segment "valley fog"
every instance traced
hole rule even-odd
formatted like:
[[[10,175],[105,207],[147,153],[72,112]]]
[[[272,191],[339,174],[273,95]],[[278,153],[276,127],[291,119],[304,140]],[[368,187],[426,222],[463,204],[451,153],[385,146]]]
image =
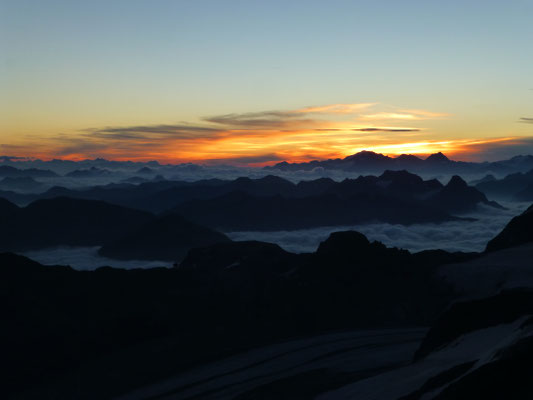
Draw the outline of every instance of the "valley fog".
[[[333,231],[354,230],[362,233],[371,240],[381,241],[388,246],[401,248],[414,252],[432,249],[442,249],[447,251],[480,252],[484,250],[487,242],[500,232],[513,217],[523,212],[531,204],[519,202],[500,202],[507,209],[501,210],[480,206],[476,212],[460,215],[464,217],[476,218],[476,221],[455,221],[436,224],[432,223],[407,225],[380,223],[330,227],[289,231],[261,232],[231,232],[225,233],[234,241],[255,240],[276,243],[286,250],[291,252],[302,253],[315,251],[321,241],[325,240]]]

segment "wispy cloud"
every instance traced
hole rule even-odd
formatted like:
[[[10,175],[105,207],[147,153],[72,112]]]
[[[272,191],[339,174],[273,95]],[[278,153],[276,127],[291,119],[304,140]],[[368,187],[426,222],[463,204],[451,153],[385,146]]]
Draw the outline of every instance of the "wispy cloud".
[[[529,123],[533,124],[533,118],[526,117],[522,117],[519,122],[525,123]]]
[[[385,128],[371,127],[367,127],[365,128],[356,128],[352,129],[353,131],[366,132],[419,132],[420,130],[421,129],[411,128]]]
[[[245,113],[236,113],[205,117],[204,116],[203,121],[227,126],[253,128],[278,128],[311,126],[321,124],[322,120],[316,118],[320,117],[341,115],[346,116],[350,115],[355,116],[359,114],[363,111],[377,105],[377,103],[356,103],[352,104],[335,104],[319,106],[309,106],[298,109],[285,111],[269,111]],[[307,115],[314,115],[314,118],[306,118]]]
[[[142,138],[178,138],[197,138],[203,136],[207,137],[221,130],[211,127],[177,124],[175,125],[163,125],[141,126],[112,127],[96,128],[91,128],[84,130],[84,134],[103,139],[116,139],[123,140],[132,139],[136,140]]]
[[[235,114],[228,114],[216,116],[206,117],[202,120],[206,122],[222,125],[229,127],[236,127],[248,129],[265,129],[294,127],[311,126],[319,123],[320,121],[305,118],[301,118],[301,115],[293,112],[286,112],[266,111],[268,112]]]
[[[503,138],[494,138],[483,140],[472,140],[467,144],[463,145],[462,154],[464,154],[464,158],[472,161],[499,160],[508,159],[517,155],[522,155],[533,154],[533,137],[507,137]]]
[[[295,161],[307,161],[313,159],[344,157],[362,150],[371,150],[387,154],[425,154],[441,151],[451,154],[468,154],[481,151],[495,156],[497,148],[504,147],[516,149],[525,143],[515,138],[479,139],[475,140],[453,139],[441,140],[426,124],[428,120],[446,118],[449,114],[426,110],[408,109],[375,103],[355,103],[303,107],[298,109],[225,114],[201,118],[199,121],[168,124],[92,127],[75,133],[59,134],[48,138],[40,147],[39,156],[69,158],[73,159],[103,157],[115,159],[159,160],[169,162],[193,162],[246,164],[250,165],[272,163],[282,160]],[[35,155],[35,138],[27,142],[33,144],[11,149],[0,146],[4,154]],[[530,123],[533,119],[524,117],[523,122]]]
[[[311,113],[334,114],[352,114],[359,113],[365,110],[377,105],[379,103],[356,103],[352,104],[335,104],[319,106],[310,106],[306,107],[293,111],[295,113]]]
[[[450,114],[443,113],[439,113],[422,110],[399,110],[395,111],[388,111],[362,115],[361,118],[365,120],[417,120],[438,119],[447,117]]]

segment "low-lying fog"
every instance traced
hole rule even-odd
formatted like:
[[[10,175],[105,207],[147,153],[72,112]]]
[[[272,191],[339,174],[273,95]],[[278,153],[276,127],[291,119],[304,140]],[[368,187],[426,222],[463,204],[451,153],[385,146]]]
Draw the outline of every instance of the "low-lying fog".
[[[451,251],[479,252],[484,250],[487,242],[499,233],[511,219],[524,211],[531,204],[527,203],[501,203],[508,210],[500,210],[489,207],[481,206],[478,212],[461,215],[461,216],[476,218],[474,222],[462,221],[457,221],[438,224],[414,224],[409,226],[380,223],[360,225],[328,227],[291,231],[261,232],[231,232],[226,234],[234,241],[255,240],[276,243],[288,251],[295,252],[310,252],[315,251],[320,242],[326,239],[331,232],[346,230],[355,230],[364,234],[371,240],[381,241],[388,246],[393,246],[410,250],[414,252],[429,249],[440,249]]]
[[[164,261],[140,261],[135,260],[131,261],[115,260],[99,256],[98,251],[99,247],[60,247],[58,248],[24,252],[23,255],[45,265],[68,265],[77,270],[93,270],[103,266],[109,266],[126,269],[164,267],[170,267],[171,263]]]
[[[288,251],[300,253],[315,251],[320,242],[326,239],[331,232],[346,230],[355,230],[363,233],[371,240],[378,240],[389,246],[394,246],[414,251],[439,248],[450,251],[483,251],[488,241],[498,234],[513,217],[523,212],[531,204],[527,203],[502,203],[508,210],[498,210],[493,208],[483,207],[477,212],[465,215],[478,219],[473,222],[458,221],[439,224],[416,224],[408,226],[378,223],[363,225],[336,227],[329,227],[292,231],[258,232],[232,232],[227,235],[233,240],[256,240],[276,243]],[[62,247],[53,249],[26,252],[23,254],[45,265],[69,265],[76,269],[83,270],[91,270],[103,266],[110,266],[129,269],[134,268],[170,267],[171,263],[163,261],[121,261],[102,257],[97,254],[98,247],[82,247],[72,248]]]

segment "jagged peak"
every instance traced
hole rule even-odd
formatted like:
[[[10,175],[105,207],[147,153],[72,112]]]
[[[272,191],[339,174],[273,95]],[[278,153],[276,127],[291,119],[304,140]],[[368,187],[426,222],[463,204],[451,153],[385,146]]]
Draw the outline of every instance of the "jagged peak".
[[[344,159],[345,161],[356,160],[378,160],[389,159],[389,157],[380,153],[376,153],[372,151],[364,150],[349,156]]]
[[[414,155],[408,154],[402,154],[398,156],[397,155],[396,160],[401,161],[421,161],[423,160]]]
[[[389,180],[400,179],[400,178],[413,180],[413,179],[417,181],[422,181],[422,177],[421,179],[418,175],[408,172],[407,170],[403,169],[404,170],[385,170],[381,176],[379,176],[380,179]]]
[[[356,231],[340,231],[331,233],[329,237],[319,245],[317,252],[320,254],[335,253],[343,252],[347,250],[352,251],[356,251],[370,247],[370,242],[365,235]]]
[[[451,188],[461,188],[466,187],[468,186],[465,180],[460,177],[461,176],[455,175],[450,179],[450,180],[446,186],[446,187]]]
[[[448,157],[445,156],[442,152],[438,152],[438,153],[431,154],[431,155],[427,157],[425,161],[434,162],[446,162],[450,161]]]

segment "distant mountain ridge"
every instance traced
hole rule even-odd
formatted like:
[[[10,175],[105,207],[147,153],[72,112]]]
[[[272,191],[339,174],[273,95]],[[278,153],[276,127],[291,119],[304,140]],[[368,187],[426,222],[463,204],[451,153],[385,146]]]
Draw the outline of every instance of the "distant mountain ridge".
[[[216,229],[229,230],[286,230],[303,229],[322,226],[343,226],[373,222],[381,222],[406,224],[449,221],[456,219],[451,213],[471,211],[480,204],[502,208],[498,203],[488,201],[484,194],[469,185],[458,176],[454,176],[446,186],[435,180],[425,181],[418,176],[405,171],[387,171],[378,177],[369,176],[337,182],[326,180],[302,182],[295,185],[276,177],[264,178],[260,180],[233,182],[233,190],[215,197],[198,198],[183,202],[172,210],[199,223]]]
[[[398,170],[406,169],[412,172],[451,173],[455,174],[492,172],[502,174],[516,172],[523,172],[533,168],[533,155],[516,156],[511,159],[493,162],[468,162],[452,160],[440,152],[431,155],[424,159],[413,155],[403,154],[396,157],[392,157],[370,151],[363,151],[343,158],[323,160],[314,160],[309,162],[291,163],[285,161],[264,168],[268,170],[295,171],[309,171],[319,167],[330,170],[356,171],[367,172],[382,171],[387,169]]]
[[[352,171],[366,173],[381,173],[387,169],[397,170],[406,169],[412,172],[422,172],[454,174],[479,173],[489,172],[502,175],[518,172],[525,172],[533,168],[533,155],[523,155],[515,156],[509,159],[491,162],[473,162],[455,161],[440,152],[431,155],[426,158],[408,154],[402,154],[396,157],[388,156],[370,151],[361,151],[361,152],[342,158],[323,160],[314,160],[309,162],[295,163],[284,161],[265,168],[265,170],[296,171],[309,171],[318,167],[330,170]],[[210,165],[186,163],[176,164],[163,164],[156,161],[141,162],[135,161],[117,161],[100,158],[76,161],[56,159],[45,161],[37,159],[23,159],[5,156],[0,156],[0,176],[7,176],[2,174],[2,167],[9,167],[24,171],[50,169],[54,174],[62,176],[76,170],[88,170],[92,168],[107,169],[113,172],[118,171],[143,174],[154,173],[162,173],[198,172],[207,167],[207,175],[211,174],[216,166]],[[222,169],[235,167],[220,165]]]
[[[174,209],[183,203],[223,198],[232,193],[240,193],[257,198],[278,196],[290,200],[329,195],[345,199],[355,196],[364,197],[373,196],[389,198],[390,206],[394,205],[393,199],[414,204],[425,203],[425,207],[433,208],[447,213],[471,211],[480,203],[499,206],[487,200],[485,195],[468,185],[458,176],[452,179],[451,184],[443,185],[436,179],[424,180],[420,176],[404,171],[386,171],[379,176],[360,176],[355,179],[346,179],[340,182],[327,178],[323,178],[295,183],[281,177],[270,175],[256,179],[243,177],[232,180],[211,179],[192,182],[157,180],[136,184],[121,183],[76,190],[62,187],[54,187],[43,193],[32,195],[23,195],[11,192],[0,192],[0,196],[14,202],[28,203],[37,199],[52,198],[60,196],[92,200],[98,200],[127,207],[158,213]]]
[[[486,177],[480,182],[476,183],[475,187],[486,194],[494,197],[517,201],[533,201],[533,169],[523,172],[518,172],[510,174],[501,179]]]
[[[103,255],[111,258],[126,259],[178,261],[193,247],[204,246],[216,243],[230,241],[225,235],[189,221],[181,217],[173,215],[158,217],[148,212],[124,207],[94,200],[75,199],[64,197],[36,201],[24,208],[20,208],[6,200],[0,198],[0,223],[3,228],[0,232],[0,251],[20,251],[35,250],[60,246],[104,246]]]
[[[20,169],[7,165],[0,165],[0,177],[8,177],[12,178],[29,177],[33,178],[46,177],[56,177],[59,175],[51,170],[35,169],[37,168]]]

